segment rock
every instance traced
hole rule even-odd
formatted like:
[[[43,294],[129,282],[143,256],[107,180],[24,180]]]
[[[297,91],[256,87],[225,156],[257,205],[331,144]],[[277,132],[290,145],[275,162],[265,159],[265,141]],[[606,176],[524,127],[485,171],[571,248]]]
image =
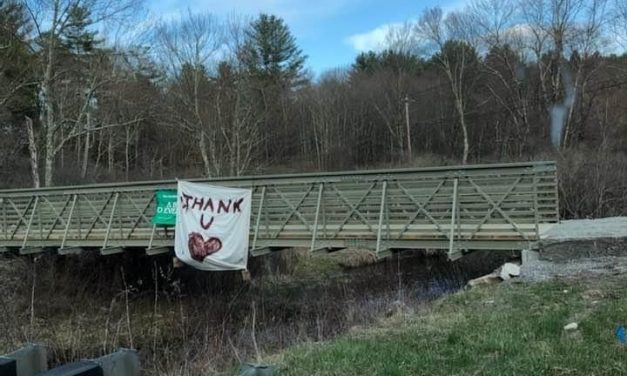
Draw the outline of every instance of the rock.
[[[468,288],[473,288],[479,286],[483,286],[496,284],[500,282],[501,282],[501,278],[495,273],[493,273],[477,278],[473,279],[468,282],[466,286]]]
[[[501,279],[505,281],[510,279],[513,277],[519,277],[520,275],[520,266],[516,264],[512,263],[506,263],[498,269],[498,274]]]
[[[572,322],[563,327],[565,331],[570,331],[577,330],[578,328],[578,324],[576,322]]]
[[[506,263],[492,273],[469,281],[466,286],[468,288],[472,288],[481,285],[490,285],[498,283],[502,281],[509,280],[514,277],[519,277],[521,272],[520,269],[520,265],[513,263]]]

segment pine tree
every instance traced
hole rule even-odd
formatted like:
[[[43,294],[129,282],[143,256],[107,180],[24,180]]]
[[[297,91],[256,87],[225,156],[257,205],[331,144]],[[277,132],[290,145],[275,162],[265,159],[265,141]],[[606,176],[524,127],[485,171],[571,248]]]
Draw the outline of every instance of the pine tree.
[[[304,75],[303,69],[306,58],[296,44],[296,40],[283,20],[273,15],[261,14],[251,25],[247,33],[247,41],[243,49],[243,59],[246,69],[255,77],[265,81],[269,81],[273,84],[279,84],[284,87],[292,87],[302,82]]]
[[[93,52],[96,47],[103,42],[102,40],[96,38],[97,32],[87,30],[93,23],[90,17],[90,13],[87,8],[80,6],[75,6],[69,13],[68,23],[61,36],[63,44],[71,53],[78,55],[87,54]]]
[[[15,113],[21,113],[32,110],[33,102],[33,86],[25,84],[32,79],[31,65],[33,56],[30,54],[26,36],[29,31],[29,25],[23,5],[16,1],[6,1],[0,0],[0,102],[1,106],[0,111],[5,110]]]

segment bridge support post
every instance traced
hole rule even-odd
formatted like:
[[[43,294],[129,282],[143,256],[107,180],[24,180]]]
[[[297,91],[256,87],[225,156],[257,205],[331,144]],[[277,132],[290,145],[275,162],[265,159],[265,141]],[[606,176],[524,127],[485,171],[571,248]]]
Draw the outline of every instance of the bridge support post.
[[[27,226],[26,231],[22,245],[21,249],[23,250],[26,249],[26,246],[33,220],[37,207],[39,199],[39,196],[36,196],[30,218]]]
[[[101,249],[101,253],[107,250],[108,239],[109,239],[110,234],[113,221],[118,200],[119,194],[120,193],[116,192],[108,224],[105,236],[103,245]]]
[[[68,233],[72,219],[73,214],[78,195],[74,194],[74,196],[69,214],[64,232],[63,238],[61,243],[60,250],[63,250],[65,247],[65,245]]]
[[[523,265],[539,260],[539,258],[540,254],[538,250],[526,249],[525,249],[521,251],[521,262]]]
[[[314,252],[315,248],[315,242],[316,242],[318,226],[319,216],[323,192],[324,183],[322,182],[321,181],[319,188],[317,203],[316,209],[313,229],[312,234],[312,238],[311,243],[310,252]]]
[[[376,253],[378,256],[381,251],[381,237],[383,224],[384,214],[387,186],[387,180],[383,181],[381,201],[380,208],[379,216],[379,220],[377,232]]]
[[[453,182],[453,197],[452,202],[451,221],[449,237],[449,251],[448,253],[450,258],[452,258],[455,251],[455,246],[454,242],[455,234],[455,227],[457,215],[457,209],[458,187],[458,178],[455,178]]]
[[[250,250],[255,251],[257,247],[257,242],[259,230],[260,223],[263,209],[264,200],[265,198],[266,186],[263,186],[262,188],[259,207],[257,214],[257,217],[255,222],[255,226],[252,246]]]

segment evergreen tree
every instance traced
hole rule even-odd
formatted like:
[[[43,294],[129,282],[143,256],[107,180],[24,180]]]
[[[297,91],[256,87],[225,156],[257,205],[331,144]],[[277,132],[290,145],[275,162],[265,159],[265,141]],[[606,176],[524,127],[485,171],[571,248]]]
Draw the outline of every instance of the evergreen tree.
[[[68,23],[61,36],[63,46],[69,50],[72,54],[79,55],[93,52],[98,45],[102,43],[101,39],[96,38],[97,32],[93,31],[89,31],[89,27],[94,23],[90,18],[90,12],[87,8],[80,6],[74,6],[68,14]]]
[[[388,69],[397,74],[404,72],[415,75],[419,75],[424,70],[425,62],[417,56],[404,52],[399,52],[392,50],[385,50],[379,53],[371,51],[360,53],[356,58],[352,66],[353,73],[364,73],[370,75],[374,74],[377,70]]]
[[[296,40],[283,20],[273,15],[261,14],[251,25],[246,34],[247,39],[242,52],[242,59],[247,70],[254,77],[271,84],[278,84],[284,87],[292,87],[302,82],[304,78],[304,73],[303,69],[306,57],[297,45]]]
[[[33,57],[30,53],[26,38],[29,29],[29,25],[23,5],[16,1],[6,1],[0,0],[0,103],[3,110],[14,113],[20,113],[31,111],[33,104],[33,86],[27,84],[32,78],[31,64]]]

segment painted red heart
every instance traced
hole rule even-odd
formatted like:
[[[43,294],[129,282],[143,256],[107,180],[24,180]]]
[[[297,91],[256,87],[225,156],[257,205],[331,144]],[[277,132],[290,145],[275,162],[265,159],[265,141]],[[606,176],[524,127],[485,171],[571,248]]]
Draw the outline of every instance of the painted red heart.
[[[222,243],[220,239],[216,237],[211,237],[205,241],[203,236],[199,233],[193,232],[188,235],[188,247],[191,257],[195,260],[201,262],[205,259],[204,258],[219,251],[222,247]]]

